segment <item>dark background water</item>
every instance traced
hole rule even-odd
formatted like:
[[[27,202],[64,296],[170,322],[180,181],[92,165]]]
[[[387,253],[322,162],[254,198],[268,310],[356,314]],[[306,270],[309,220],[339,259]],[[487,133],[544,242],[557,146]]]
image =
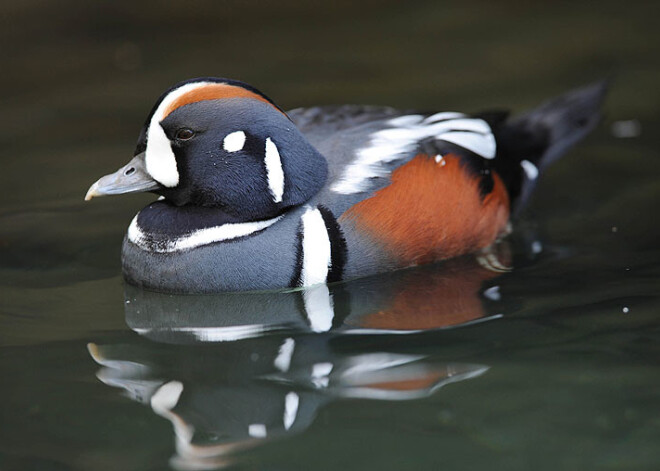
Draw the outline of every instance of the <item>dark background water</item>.
[[[3,4],[0,20],[2,55],[0,105],[0,378],[0,469],[213,469],[224,464],[249,469],[655,469],[660,465],[660,378],[658,366],[660,331],[660,154],[660,43],[658,2],[413,2],[81,2],[28,0]],[[139,307],[126,310],[118,256],[123,233],[136,211],[152,199],[145,195],[81,202],[88,185],[128,161],[141,125],[158,94],[176,81],[202,74],[238,78],[258,87],[284,108],[333,103],[370,103],[412,108],[470,111],[503,106],[521,111],[567,89],[608,75],[614,78],[601,127],[544,175],[531,205],[516,226],[513,242],[515,270],[482,286],[499,286],[500,300],[454,290],[455,276],[433,268],[352,285],[334,294],[346,327],[387,326],[394,300],[403,301],[411,327],[445,327],[489,316],[492,320],[467,326],[409,335],[309,335],[294,329],[240,342],[195,343],[190,335],[168,336],[171,325],[212,327],[227,306],[265,306],[249,313],[300,316],[283,297],[201,300],[143,299],[139,293],[128,296]],[[287,338],[296,344],[286,372],[273,366]],[[184,388],[174,409],[158,409],[158,398],[178,387]],[[287,430],[281,420],[290,393],[298,397],[294,421]],[[250,425],[267,424],[268,439],[248,439]]]

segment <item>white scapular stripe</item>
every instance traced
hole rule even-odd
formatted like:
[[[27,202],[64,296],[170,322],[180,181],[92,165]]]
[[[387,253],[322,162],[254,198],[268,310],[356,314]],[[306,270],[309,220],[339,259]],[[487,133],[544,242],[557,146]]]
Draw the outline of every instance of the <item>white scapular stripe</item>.
[[[494,152],[495,142],[493,136],[489,135],[492,141],[493,149],[493,154],[488,153],[488,151],[484,146],[491,144],[488,142],[483,142],[489,138],[484,138],[484,135],[468,132],[448,132],[442,134],[442,138],[441,140],[452,143],[476,153],[487,159],[491,159],[495,156]]]
[[[494,159],[496,152],[496,142],[489,126],[484,120],[469,118],[458,112],[443,112],[425,118],[420,115],[410,115],[398,117],[388,121],[388,128],[376,132],[372,135],[368,146],[359,150],[356,159],[348,165],[338,180],[331,185],[331,191],[342,194],[350,194],[365,191],[369,188],[369,179],[376,177],[383,177],[389,175],[385,164],[409,156],[416,148],[422,139],[433,138],[455,144],[477,154],[486,159]]]
[[[318,208],[314,208],[308,207],[306,211],[301,217],[302,225],[302,255],[301,286],[309,286],[326,282],[329,269],[331,265],[331,245],[328,233],[322,216]]]
[[[128,239],[133,243],[137,245],[144,250],[162,253],[167,253],[180,251],[206,245],[217,242],[225,241],[249,235],[256,232],[264,229],[272,225],[282,218],[282,216],[267,220],[242,223],[231,223],[197,230],[183,236],[162,243],[156,244],[151,243],[151,239],[148,233],[143,232],[138,223],[139,212],[132,221],[128,229]]]
[[[244,146],[246,139],[246,134],[242,131],[236,131],[229,134],[224,138],[223,143],[223,147],[225,151],[230,152],[236,152],[241,150]]]
[[[298,395],[294,392],[289,392],[285,397],[285,407],[283,419],[285,430],[289,430],[295,421],[296,418],[300,400]]]
[[[534,180],[538,177],[539,171],[537,167],[531,162],[527,160],[521,160],[520,164],[527,176],[530,180]]]
[[[456,112],[440,112],[427,117],[424,119],[424,123],[428,123],[427,124],[439,121],[451,119],[462,118],[466,116],[462,113]]]
[[[174,187],[178,185],[179,181],[179,175],[177,167],[176,159],[171,147],[171,143],[160,124],[164,116],[166,110],[176,99],[192,90],[208,85],[211,82],[198,82],[186,84],[170,92],[161,102],[151,118],[147,132],[147,143],[145,159],[146,169],[149,174],[157,181],[167,187]]]
[[[284,175],[280,155],[277,147],[270,138],[266,138],[265,155],[265,163],[269,188],[273,197],[273,201],[276,203],[281,202],[284,191]]]

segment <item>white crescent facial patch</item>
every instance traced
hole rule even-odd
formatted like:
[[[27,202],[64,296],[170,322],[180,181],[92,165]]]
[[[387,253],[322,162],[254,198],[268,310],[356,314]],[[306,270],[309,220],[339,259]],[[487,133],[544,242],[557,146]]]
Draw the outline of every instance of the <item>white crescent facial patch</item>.
[[[147,144],[145,156],[146,170],[156,181],[167,187],[174,187],[178,185],[179,181],[179,175],[176,161],[174,153],[171,147],[171,142],[166,135],[160,123],[165,117],[165,112],[173,102],[183,95],[195,89],[208,85],[211,82],[196,82],[184,85],[170,92],[161,102],[151,118],[147,132]]]

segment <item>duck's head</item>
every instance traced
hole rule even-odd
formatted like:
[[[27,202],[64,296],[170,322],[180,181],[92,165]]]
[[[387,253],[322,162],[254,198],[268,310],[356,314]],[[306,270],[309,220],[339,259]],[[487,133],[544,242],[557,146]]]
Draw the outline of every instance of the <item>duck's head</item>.
[[[324,157],[308,142],[283,111],[261,92],[241,82],[216,78],[198,78],[177,84],[162,95],[153,108],[140,134],[133,159],[115,173],[103,177],[92,185],[86,195],[85,200],[98,196],[147,191],[161,195],[169,202],[178,206],[188,205],[218,208],[244,220],[255,220],[274,216],[293,206],[306,202],[321,189],[327,178],[327,163]]]

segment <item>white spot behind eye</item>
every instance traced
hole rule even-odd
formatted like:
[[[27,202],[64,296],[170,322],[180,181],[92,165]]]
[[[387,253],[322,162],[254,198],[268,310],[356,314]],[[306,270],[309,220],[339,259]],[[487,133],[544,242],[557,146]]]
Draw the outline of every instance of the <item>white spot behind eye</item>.
[[[241,150],[245,144],[246,136],[243,131],[236,131],[229,134],[224,138],[223,143],[223,147],[225,151],[230,152],[236,152]]]

